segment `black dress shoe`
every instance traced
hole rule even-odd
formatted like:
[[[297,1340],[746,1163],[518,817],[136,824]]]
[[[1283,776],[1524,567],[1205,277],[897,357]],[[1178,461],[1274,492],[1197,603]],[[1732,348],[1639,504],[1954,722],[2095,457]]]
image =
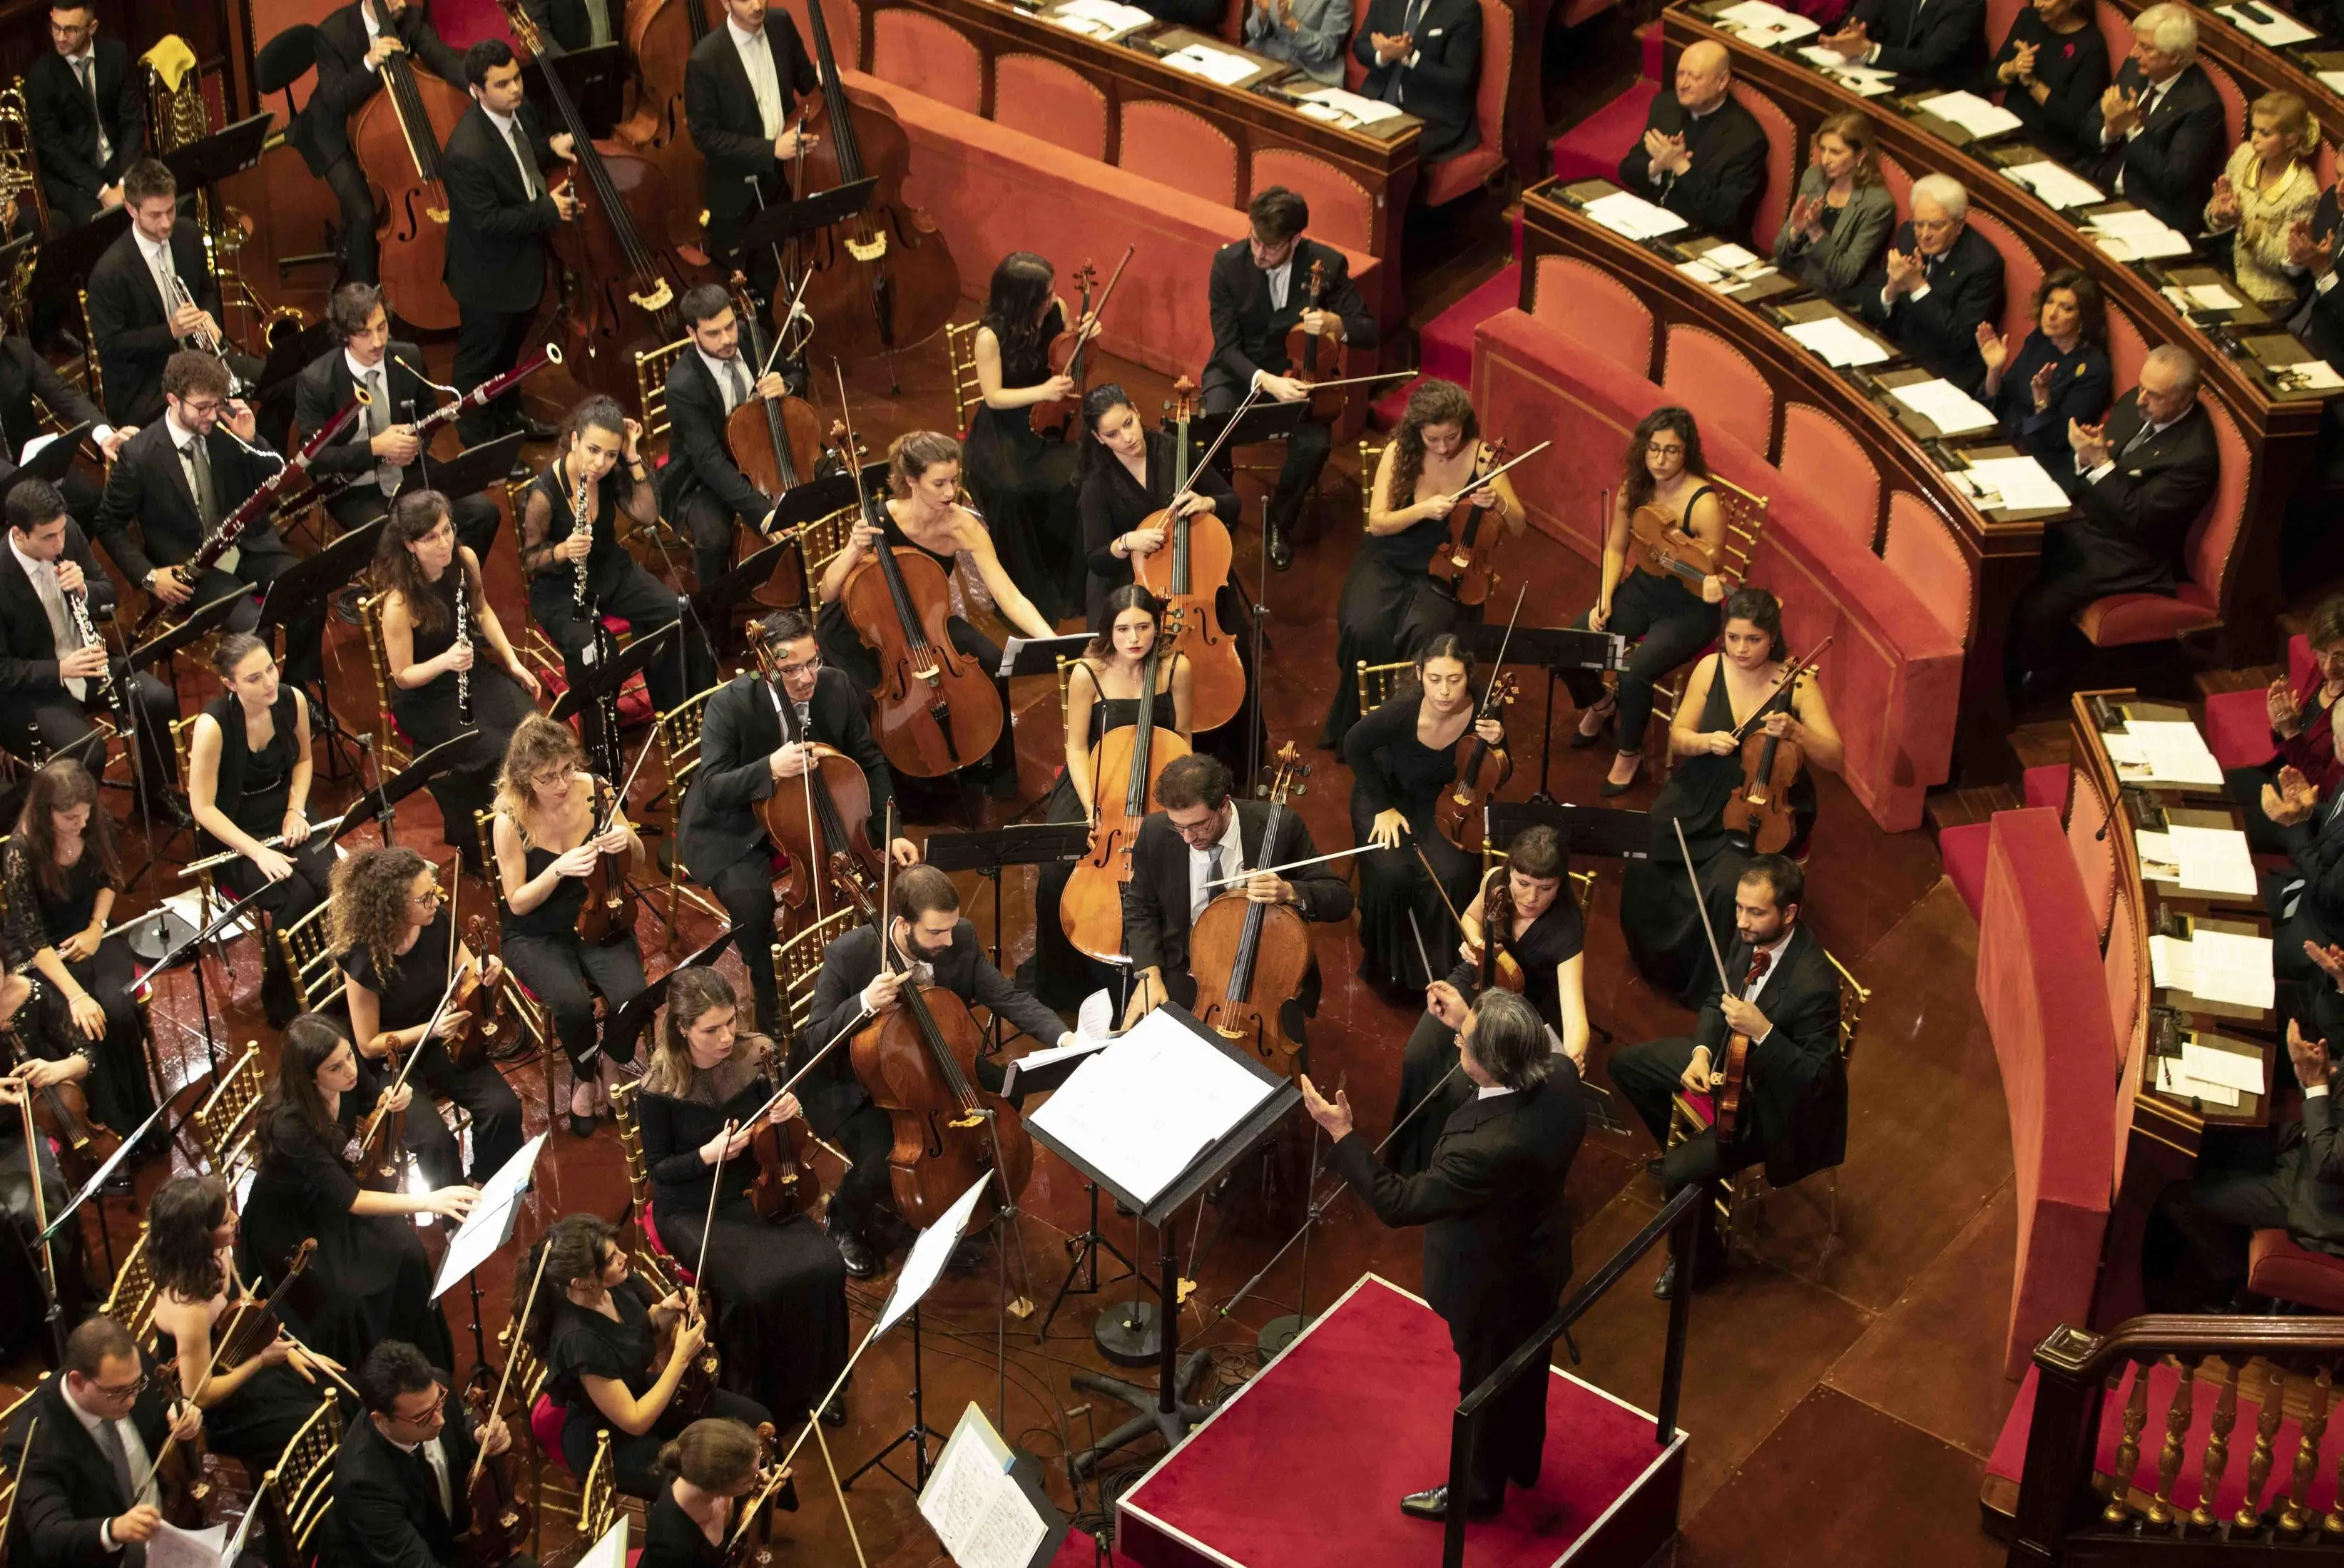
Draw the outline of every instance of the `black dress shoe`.
[[[1410,1516],[1437,1522],[1445,1521],[1448,1516],[1448,1489],[1446,1483],[1428,1490],[1409,1494],[1400,1501],[1401,1512]],[[1502,1508],[1502,1499],[1493,1501],[1469,1501],[1466,1511],[1468,1519],[1484,1519],[1495,1516]]]
[[[1726,1273],[1725,1264],[1722,1260],[1713,1263],[1696,1262],[1691,1287],[1697,1292],[1717,1284]],[[1657,1300],[1672,1300],[1680,1282],[1675,1259],[1672,1254],[1665,1262],[1662,1273],[1653,1285],[1652,1293]]]
[[[1267,531],[1266,548],[1270,566],[1276,571],[1282,572],[1289,569],[1292,563],[1292,549],[1285,531],[1273,524]]]
[[[158,793],[152,803],[152,813],[155,820],[176,831],[192,830],[197,824],[194,816],[184,797],[173,793]]]
[[[1672,1254],[1665,1261],[1662,1270],[1652,1288],[1653,1296],[1658,1300],[1672,1300],[1675,1292],[1677,1278],[1677,1267],[1675,1259]]]
[[[574,1137],[582,1139],[591,1138],[596,1128],[596,1118],[591,1115],[582,1115],[573,1110],[569,1115],[570,1129]]]
[[[819,1418],[823,1424],[834,1428],[843,1427],[846,1423],[847,1414],[842,1392],[834,1395],[822,1410]]]
[[[1616,713],[1616,709],[1603,713],[1600,721],[1591,733],[1573,725],[1568,743],[1569,749],[1576,751],[1591,749],[1599,744],[1607,729],[1612,727]]]
[[[947,1271],[956,1274],[972,1273],[985,1267],[990,1261],[990,1249],[981,1237],[965,1237],[955,1248],[947,1262]]]
[[[872,1278],[881,1271],[881,1264],[863,1238],[853,1229],[841,1227],[829,1229],[829,1235],[839,1250],[844,1269],[851,1277],[860,1280]]]

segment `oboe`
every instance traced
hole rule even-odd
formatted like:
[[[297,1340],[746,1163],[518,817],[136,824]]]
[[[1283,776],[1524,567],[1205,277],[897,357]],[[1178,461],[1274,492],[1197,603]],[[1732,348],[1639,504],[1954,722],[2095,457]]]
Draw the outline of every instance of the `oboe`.
[[[572,497],[573,517],[573,533],[587,535],[590,540],[589,551],[576,560],[573,612],[576,617],[582,620],[588,616],[588,582],[591,551],[591,524],[588,512],[588,481],[581,470],[575,479]]]
[[[103,646],[89,614],[86,588],[66,596],[76,626],[84,646]],[[110,657],[96,677],[109,706],[119,712],[123,706],[122,695],[113,678]]]
[[[460,646],[470,642],[469,611],[470,587],[460,557],[450,561],[450,567],[456,576],[456,643]],[[468,666],[458,669],[458,709],[460,723],[468,726],[473,722],[472,706]]]

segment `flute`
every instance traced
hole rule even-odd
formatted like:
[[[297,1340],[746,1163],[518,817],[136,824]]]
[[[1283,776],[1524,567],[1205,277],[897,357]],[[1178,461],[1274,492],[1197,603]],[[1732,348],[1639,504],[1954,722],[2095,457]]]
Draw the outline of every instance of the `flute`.
[[[242,856],[243,851],[227,850],[188,864],[180,868],[180,874],[184,876],[227,863]],[[311,835],[332,832],[348,817],[346,814],[311,824]],[[282,834],[262,840],[259,848],[281,848],[285,841]]]

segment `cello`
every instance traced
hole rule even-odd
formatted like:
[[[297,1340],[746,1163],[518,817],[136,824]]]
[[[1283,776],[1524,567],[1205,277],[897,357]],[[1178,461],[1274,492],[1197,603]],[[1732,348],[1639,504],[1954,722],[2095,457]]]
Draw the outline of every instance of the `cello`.
[[[1070,376],[1076,385],[1066,398],[1047,400],[1029,407],[1029,426],[1036,434],[1057,440],[1070,439],[1077,430],[1087,386],[1084,355],[1100,331],[1091,299],[1091,289],[1096,282],[1096,267],[1087,262],[1075,275],[1081,289],[1077,325],[1055,336],[1046,350],[1048,374]],[[1129,244],[1097,302],[1097,312],[1102,312],[1137,248]]]
[[[1073,869],[1060,897],[1060,919],[1071,946],[1098,960],[1122,951],[1123,928],[1121,894],[1130,876],[1133,846],[1145,818],[1155,805],[1156,784],[1165,766],[1191,749],[1179,733],[1154,725],[1152,713],[1164,652],[1175,628],[1161,624],[1142,669],[1137,722],[1105,732],[1088,759],[1093,792],[1093,826],[1089,852]],[[1119,801],[1108,787],[1122,781]]]
[[[784,744],[798,743],[813,754],[813,763],[800,775],[774,780],[772,794],[757,804],[757,814],[773,843],[786,853],[790,864],[777,892],[788,907],[801,916],[811,903],[817,921],[823,917],[823,885],[852,882],[864,895],[884,874],[868,832],[870,804],[868,781],[854,759],[810,739],[798,723],[794,707],[768,682],[764,688],[773,706]],[[854,894],[840,887],[838,897],[852,902]]]
[[[1167,411],[1175,429],[1174,503],[1147,516],[1140,528],[1166,530],[1169,547],[1133,560],[1134,579],[1164,602],[1168,632],[1191,665],[1191,733],[1214,731],[1238,714],[1247,695],[1247,674],[1236,646],[1217,620],[1216,600],[1232,571],[1233,549],[1228,528],[1213,511],[1185,515],[1179,505],[1192,474],[1205,464],[1190,464],[1189,427],[1197,408],[1197,387],[1184,375],[1175,383]],[[1208,462],[1219,440],[1203,460]]]
[[[350,147],[376,195],[380,282],[401,319],[424,330],[450,330],[459,324],[459,311],[444,278],[450,205],[441,176],[442,149],[457,122],[471,106],[467,93],[434,76],[418,73],[404,48],[390,54],[380,67],[383,89],[361,107],[349,132]],[[364,0],[384,37],[397,35],[380,0]]]
[[[764,497],[776,501],[814,474],[823,450],[821,420],[808,401],[784,392],[778,396],[751,396],[735,408],[726,420],[725,445],[742,473]],[[806,603],[811,599],[802,548],[793,534],[791,549],[775,563],[773,577],[753,592],[757,602],[777,610]],[[759,368],[752,379],[763,380],[767,361],[745,273],[735,270],[731,278],[744,359]],[[762,532],[764,519],[755,520]]]
[[[1283,1077],[1292,1077],[1302,1045],[1298,1002],[1312,959],[1312,945],[1304,916],[1292,906],[1255,902],[1240,887],[1217,895],[1197,917],[1190,936],[1189,956],[1199,1021],[1241,1049],[1251,1052]],[[1272,860],[1289,796],[1303,791],[1298,780],[1308,773],[1292,741],[1280,747],[1268,794],[1270,805],[1261,841],[1260,859]],[[1289,1003],[1297,1004],[1294,1017],[1285,1015]]]
[[[1827,636],[1805,659],[1793,663],[1778,677],[1776,688],[1735,732],[1741,742],[1742,780],[1723,807],[1722,824],[1729,833],[1743,835],[1759,854],[1780,854],[1789,845],[1797,829],[1790,794],[1804,764],[1802,750],[1796,743],[1764,731],[1763,719],[1775,711],[1787,712],[1798,681],[1814,670],[1833,639]]]
[[[1308,385],[1346,379],[1346,348],[1340,319],[1329,315],[1318,332],[1311,333],[1298,323],[1288,331],[1287,345],[1289,378]],[[1347,405],[1347,395],[1339,390],[1318,390],[1311,392],[1308,417],[1313,423],[1332,423],[1342,416]],[[1326,285],[1324,259],[1314,259],[1309,271],[1304,311],[1323,311],[1321,301]]]

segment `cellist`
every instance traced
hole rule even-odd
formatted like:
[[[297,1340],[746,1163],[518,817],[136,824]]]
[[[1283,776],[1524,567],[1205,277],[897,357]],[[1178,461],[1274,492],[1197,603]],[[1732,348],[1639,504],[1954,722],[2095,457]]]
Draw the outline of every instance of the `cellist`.
[[[1076,466],[1077,508],[1087,569],[1085,607],[1086,623],[1096,627],[1109,592],[1134,581],[1132,561],[1167,547],[1167,530],[1147,526],[1147,519],[1178,502],[1179,513],[1194,517],[1208,511],[1231,527],[1241,518],[1242,504],[1228,478],[1210,465],[1191,472],[1187,491],[1175,498],[1176,437],[1169,430],[1147,430],[1129,394],[1117,383],[1093,387],[1083,401],[1084,427],[1087,434]],[[1235,632],[1240,612],[1235,590],[1225,583],[1217,600],[1217,614],[1225,631]]]
[[[798,100],[814,94],[819,85],[815,66],[788,10],[770,8],[766,0],[725,0],[726,25],[698,41],[687,63],[684,82],[687,126],[691,139],[705,163],[706,253],[721,265],[732,265],[744,224],[765,205],[791,197],[785,166],[816,139],[790,118]],[[774,269],[769,257],[746,258],[752,277],[769,292]]]
[[[679,310],[692,339],[692,351],[677,355],[666,380],[666,403],[671,423],[668,461],[658,481],[662,512],[683,527],[692,541],[697,581],[702,587],[720,578],[732,563],[736,522],[763,533],[779,498],[765,496],[742,470],[727,445],[727,420],[745,401],[785,395],[783,374],[745,362],[741,351],[742,328],[731,293],[711,282],[692,288],[682,296]]]

